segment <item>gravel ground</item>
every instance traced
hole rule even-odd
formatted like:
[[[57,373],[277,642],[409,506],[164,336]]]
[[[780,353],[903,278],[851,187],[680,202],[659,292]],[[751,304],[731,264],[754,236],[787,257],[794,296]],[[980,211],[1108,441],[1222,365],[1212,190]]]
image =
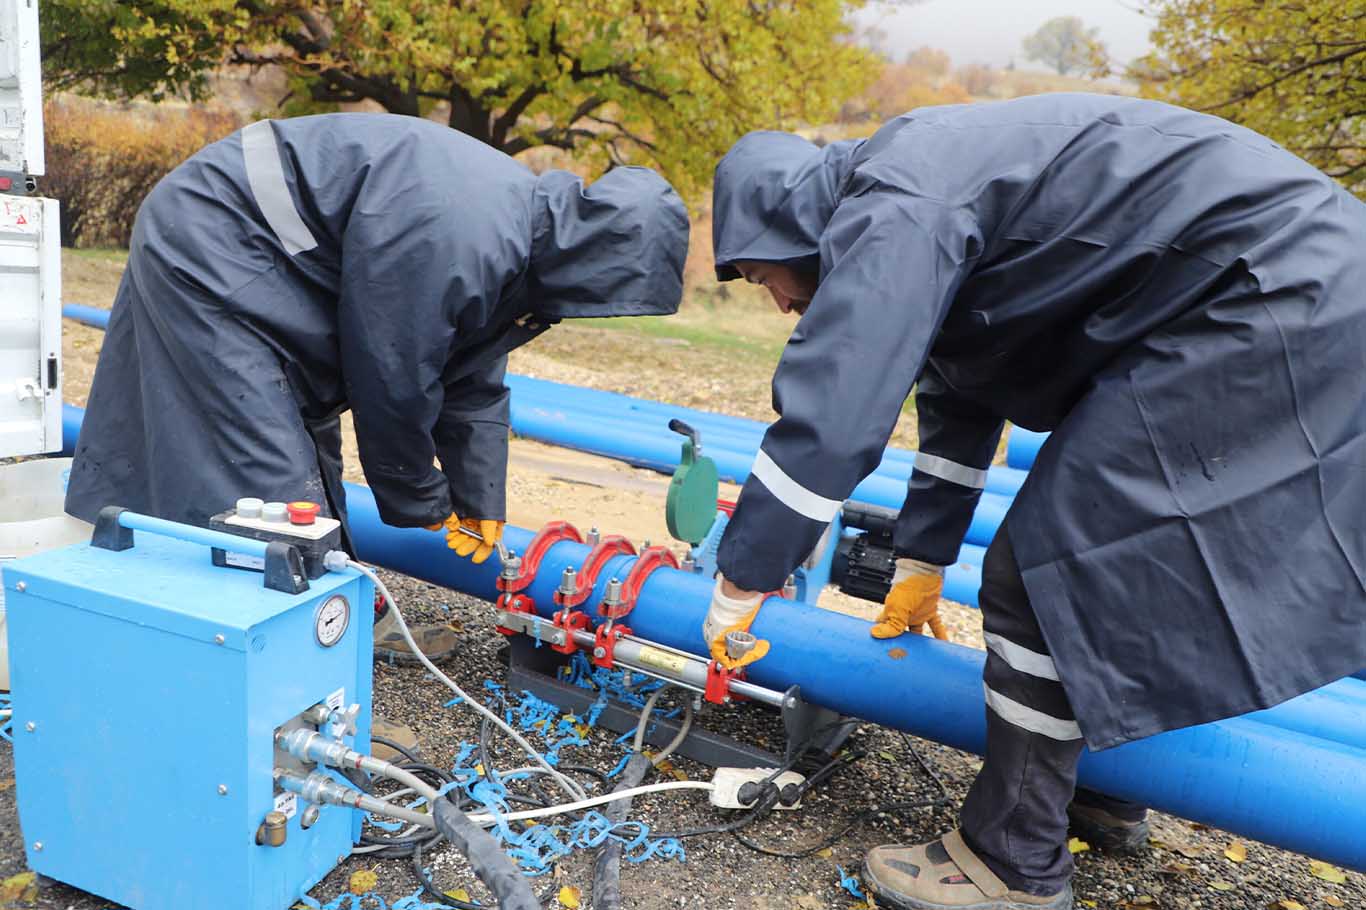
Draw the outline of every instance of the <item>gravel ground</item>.
[[[778,910],[856,907],[862,904],[839,887],[838,866],[854,872],[867,848],[888,841],[923,842],[954,824],[954,812],[979,764],[975,757],[869,725],[859,729],[848,746],[867,755],[792,813],[777,813],[747,830],[755,841],[785,851],[815,845],[873,806],[934,800],[941,795],[938,786],[909,752],[913,747],[944,783],[951,803],[947,807],[896,811],[869,818],[827,850],[796,860],[759,855],[727,835],[687,839],[685,861],[656,859],[623,866],[622,885],[626,907],[641,910],[690,907]],[[1078,854],[1077,906],[1112,908],[1232,908],[1296,907],[1366,906],[1366,878],[1352,873],[1343,885],[1312,877],[1308,859],[1250,842],[1241,864],[1224,857],[1233,836],[1160,815],[1154,824],[1154,846],[1142,856],[1118,861],[1090,851]],[[482,692],[484,681],[505,678],[497,656],[503,641],[493,630],[488,604],[410,578],[386,576],[412,622],[449,621],[461,627],[462,651],[443,668],[471,692]],[[378,663],[375,670],[377,712],[416,728],[426,758],[448,766],[462,741],[475,741],[478,730],[469,710],[442,707],[449,695],[422,670]],[[4,880],[25,870],[15,813],[13,772],[9,748],[0,748],[0,907],[87,910],[110,907],[109,903],[54,882],[40,881],[36,899],[5,898]],[[347,891],[354,871],[372,870],[378,878],[373,893],[389,904],[414,892],[418,884],[407,861],[353,857],[311,892],[325,904]],[[704,795],[671,793],[637,799],[631,816],[659,831],[717,824],[727,814],[709,806]],[[700,723],[751,742],[776,745],[776,718],[753,706],[706,709]],[[561,863],[553,874],[537,880],[538,891],[556,892],[563,887],[582,889],[587,907],[593,857],[579,852]],[[625,752],[606,731],[593,731],[586,746],[565,750],[564,761],[610,770]],[[456,855],[441,850],[428,861],[442,890],[466,889],[475,899],[487,898]],[[522,761],[499,740],[492,761],[504,769]],[[682,759],[675,766],[690,779],[707,779],[707,769]],[[364,907],[381,907],[379,900],[368,899]]]

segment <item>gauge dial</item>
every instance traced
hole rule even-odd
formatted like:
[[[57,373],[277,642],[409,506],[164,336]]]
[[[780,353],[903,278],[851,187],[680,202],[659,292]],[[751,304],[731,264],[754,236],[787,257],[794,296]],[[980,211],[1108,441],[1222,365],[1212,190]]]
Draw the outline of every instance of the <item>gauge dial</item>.
[[[315,616],[315,636],[318,644],[324,647],[332,647],[342,639],[348,629],[350,617],[350,609],[348,600],[343,595],[335,595],[325,600],[319,607]]]

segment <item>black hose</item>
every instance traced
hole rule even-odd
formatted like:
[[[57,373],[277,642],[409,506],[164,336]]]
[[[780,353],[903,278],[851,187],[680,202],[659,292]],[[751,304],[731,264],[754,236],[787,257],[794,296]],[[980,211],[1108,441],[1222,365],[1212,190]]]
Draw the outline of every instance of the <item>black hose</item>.
[[[464,855],[476,876],[493,894],[498,901],[500,910],[543,910],[526,879],[493,837],[457,808],[453,801],[444,798],[437,800],[433,807],[435,823],[440,833]]]
[[[622,843],[610,838],[600,851],[595,863],[591,894],[594,910],[619,910],[622,902],[620,883],[620,867],[623,849]],[[631,754],[612,793],[620,792],[639,785],[653,765],[651,759],[642,753],[636,752]],[[627,819],[632,803],[632,797],[610,802],[603,814],[614,827]]]

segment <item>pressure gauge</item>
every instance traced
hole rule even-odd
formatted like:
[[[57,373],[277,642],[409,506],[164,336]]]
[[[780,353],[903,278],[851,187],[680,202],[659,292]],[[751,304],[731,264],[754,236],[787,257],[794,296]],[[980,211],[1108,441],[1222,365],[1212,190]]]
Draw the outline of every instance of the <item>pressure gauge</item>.
[[[348,629],[350,617],[350,608],[348,600],[343,595],[333,595],[325,600],[319,607],[315,616],[315,637],[318,644],[323,647],[332,647],[342,639]]]

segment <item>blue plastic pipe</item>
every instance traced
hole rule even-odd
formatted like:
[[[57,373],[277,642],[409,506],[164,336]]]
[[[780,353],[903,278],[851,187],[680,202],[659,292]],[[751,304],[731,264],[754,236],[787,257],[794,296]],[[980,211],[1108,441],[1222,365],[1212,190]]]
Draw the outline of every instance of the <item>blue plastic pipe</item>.
[[[680,438],[665,429],[673,416],[694,424],[702,434],[705,451],[717,462],[723,479],[743,483],[767,427],[760,422],[511,374],[506,382],[513,391],[512,430],[520,435],[601,455],[667,473],[678,464]],[[889,447],[878,469],[867,479],[854,499],[895,508],[900,508],[915,452]],[[1023,483],[1024,473],[1007,467],[993,467],[988,473],[986,492],[1012,497]],[[63,304],[63,316],[106,330],[110,311],[80,304]]]
[[[1169,733],[1082,758],[1080,781],[1089,786],[1207,824],[1355,869],[1366,867],[1366,751],[1243,717]],[[910,634],[889,642],[871,639],[862,620],[795,602],[780,602],[761,612],[753,632],[773,643],[772,655],[750,668],[752,682],[779,690],[795,685],[814,703],[979,754],[985,749],[985,721],[981,685],[983,652]],[[348,487],[353,532],[362,559],[490,599],[495,596],[496,559],[478,567],[449,555],[439,534],[383,527],[366,487]],[[696,652],[712,584],[698,576],[674,570],[658,570],[644,585],[639,603],[627,621],[639,636]],[[581,565],[589,550],[583,545],[560,543],[550,549],[529,592],[544,615],[552,614],[554,585],[566,567]],[[590,603],[597,603],[609,575],[623,575],[630,558],[621,556],[609,564]],[[515,550],[525,550],[532,533],[509,527],[505,540]]]
[[[86,305],[66,303],[62,307],[63,316],[93,327],[103,330],[107,329],[110,314],[110,310]]]
[[[1277,708],[1256,715],[1172,732],[1082,758],[1079,780],[1088,786],[1207,824],[1355,869],[1366,867],[1366,750],[1274,726]],[[985,749],[985,720],[980,681],[984,652],[913,635],[883,642],[867,636],[867,622],[797,602],[780,601],[760,613],[753,632],[773,643],[773,654],[751,667],[750,680],[778,690],[797,685],[811,702],[979,754]],[[347,484],[351,528],[361,559],[490,600],[496,596],[497,559],[478,565],[452,556],[440,533],[384,526],[369,488]],[[663,568],[650,576],[628,621],[639,636],[695,652],[700,648],[700,625],[710,599],[711,582],[691,573]],[[565,568],[582,564],[590,548],[564,541],[550,548],[528,593],[545,615],[553,612],[553,591]],[[624,575],[630,557],[619,557],[609,564],[590,603],[599,602],[608,577]],[[508,547],[524,552],[533,533],[510,525],[504,534]],[[69,408],[63,428],[79,431],[79,408]]]
[[[1050,435],[1049,433],[1032,431],[1019,427],[1012,427],[1007,441],[1007,466],[1013,469],[1027,471],[1033,464],[1039,451]]]

